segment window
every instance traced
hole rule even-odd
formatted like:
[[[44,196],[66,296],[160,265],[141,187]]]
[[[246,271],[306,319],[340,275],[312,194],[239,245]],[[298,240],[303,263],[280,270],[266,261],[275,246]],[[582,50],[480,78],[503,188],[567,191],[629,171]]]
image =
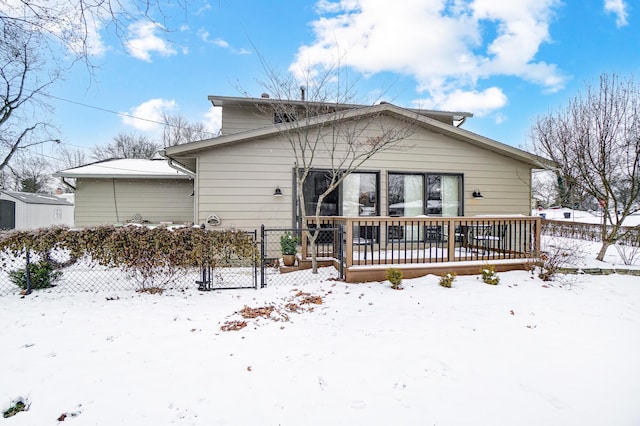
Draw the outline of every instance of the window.
[[[352,173],[347,176],[343,182],[342,213],[343,216],[373,216],[378,214],[377,206],[378,176],[376,173]]]
[[[424,214],[424,199],[425,195],[424,184],[424,175],[418,174],[388,174],[388,210],[390,216],[416,216]],[[415,225],[394,226],[388,226],[387,233],[387,239],[394,239],[412,241],[422,240],[424,236],[423,227]]]
[[[425,214],[435,216],[462,216],[462,174],[413,174],[391,173],[388,176],[388,215],[393,216],[415,216]]]
[[[331,175],[329,171],[317,171],[315,170],[310,172],[305,180],[303,188],[305,203],[305,211],[307,215],[315,215],[318,202],[320,195],[326,191],[330,184],[331,180]],[[321,216],[335,216],[339,215],[339,193],[337,188],[326,196],[322,203],[320,213]]]
[[[326,196],[321,204],[320,211],[320,216],[375,216],[379,214],[378,207],[378,200],[379,174],[375,172],[354,172],[347,175],[340,185]],[[331,171],[312,170],[305,180],[303,187],[305,202],[305,211],[308,217],[315,215],[320,195],[327,190],[331,182]],[[354,232],[364,241],[373,241],[378,239],[379,227],[375,226],[357,226]],[[297,217],[297,223],[301,223],[302,217]],[[323,238],[321,232],[319,239]]]
[[[388,212],[389,216],[414,216],[424,214],[424,175],[402,174],[389,174],[388,191],[388,201],[389,205]]]
[[[345,177],[341,185],[326,196],[322,203],[320,212],[321,216],[335,216],[339,215],[350,216],[373,216],[379,214],[378,201],[379,174],[375,172],[354,172]],[[312,170],[309,174],[304,183],[303,189],[305,201],[305,211],[307,215],[315,215],[319,197],[329,187],[331,180],[331,171]]]
[[[462,202],[461,198],[462,192],[462,175],[430,175],[427,175],[427,203],[426,214],[436,216],[462,216]]]

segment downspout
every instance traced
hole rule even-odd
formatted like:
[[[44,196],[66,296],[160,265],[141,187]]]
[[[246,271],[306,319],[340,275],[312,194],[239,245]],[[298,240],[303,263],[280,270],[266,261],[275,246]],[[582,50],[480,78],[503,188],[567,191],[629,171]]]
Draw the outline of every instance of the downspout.
[[[73,191],[75,192],[77,188],[70,183],[65,180],[65,177],[61,177],[61,179],[62,183]]]
[[[170,167],[178,171],[186,174],[192,178],[193,184],[193,189],[192,196],[194,196],[193,203],[193,223],[197,225],[197,198],[195,195],[196,174],[190,170],[184,165],[167,155],[165,150],[159,151],[160,156],[166,159]]]
[[[195,179],[196,175],[196,174],[187,168],[187,167],[176,160],[166,155],[166,151],[162,150],[158,152],[160,153],[159,154],[168,161],[169,166],[175,169],[176,170],[188,175],[193,178]]]

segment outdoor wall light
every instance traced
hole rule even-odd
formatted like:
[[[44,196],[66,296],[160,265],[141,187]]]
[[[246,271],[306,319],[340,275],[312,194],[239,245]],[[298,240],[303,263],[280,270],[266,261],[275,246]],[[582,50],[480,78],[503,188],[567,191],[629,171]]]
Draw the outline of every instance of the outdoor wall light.
[[[280,188],[278,187],[280,186],[277,186],[273,194],[275,197],[279,197],[283,196],[283,194]]]
[[[472,194],[473,197],[476,198],[483,198],[483,196],[479,189],[475,189]]]

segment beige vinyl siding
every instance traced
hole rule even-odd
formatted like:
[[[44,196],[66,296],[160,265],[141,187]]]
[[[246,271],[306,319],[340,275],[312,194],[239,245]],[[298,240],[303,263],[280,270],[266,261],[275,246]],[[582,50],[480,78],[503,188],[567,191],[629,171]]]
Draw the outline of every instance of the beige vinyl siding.
[[[292,172],[294,161],[289,144],[281,134],[267,139],[217,147],[198,154],[198,223],[203,222],[209,214],[214,213],[221,217],[223,227],[255,229],[262,224],[269,226],[291,226],[293,222],[293,179]],[[464,181],[464,212],[466,216],[493,214],[528,214],[530,206],[530,166],[517,160],[420,127],[396,148],[377,154],[360,168],[364,171],[375,171],[380,173],[380,214],[387,214],[387,176],[389,172],[442,173],[462,174]],[[315,162],[315,167],[321,168],[328,163],[320,155]],[[481,199],[473,199],[471,193],[477,188],[485,196]],[[284,195],[280,198],[272,195],[276,186],[280,187]]]
[[[89,226],[103,224],[113,224],[124,223],[132,219],[136,214],[140,214],[144,220],[154,223],[166,222],[183,223],[189,223],[193,221],[193,184],[191,180],[185,179],[111,179],[103,178],[97,179],[81,178],[76,181],[76,191],[75,226]]]
[[[254,106],[225,106],[222,108],[221,133],[223,135],[232,134],[268,126],[273,124],[273,117],[263,114]]]

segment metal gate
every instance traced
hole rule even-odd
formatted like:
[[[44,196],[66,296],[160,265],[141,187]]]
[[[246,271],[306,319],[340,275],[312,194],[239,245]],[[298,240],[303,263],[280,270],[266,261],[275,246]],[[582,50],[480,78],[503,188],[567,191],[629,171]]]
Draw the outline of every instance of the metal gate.
[[[344,226],[323,225],[319,228],[267,228],[262,224],[261,231],[260,287],[264,288],[270,280],[288,281],[300,279],[300,275],[286,273],[294,270],[311,272],[310,267],[310,243],[301,236],[307,231],[318,233],[315,245],[320,259],[331,259],[332,265],[337,263],[338,267],[332,270],[336,272],[331,278],[344,279]],[[307,253],[307,257],[298,256],[298,267],[292,269],[282,268],[281,259],[280,238],[287,233],[298,238],[299,253]],[[304,262],[307,266],[299,266]],[[302,247],[303,243],[307,247]]]
[[[199,277],[196,281],[199,291],[203,291],[258,288],[258,264],[262,243],[257,241],[257,231],[255,230],[250,232],[246,232],[247,238],[250,238],[254,245],[254,256],[250,259],[235,257],[231,254],[227,258],[222,259],[224,266],[218,266],[212,262],[205,260],[201,264]]]

